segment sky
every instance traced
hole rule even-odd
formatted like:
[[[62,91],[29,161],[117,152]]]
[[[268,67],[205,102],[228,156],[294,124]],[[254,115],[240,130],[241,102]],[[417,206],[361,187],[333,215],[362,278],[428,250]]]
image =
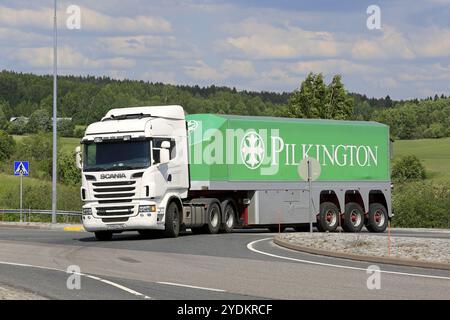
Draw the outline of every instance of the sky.
[[[336,74],[341,74],[347,90],[378,98],[388,95],[394,99],[421,98],[438,94],[450,95],[450,0],[396,0],[376,1],[354,0],[332,1],[270,0],[227,1],[215,0],[58,0],[58,74],[108,76],[118,79],[131,79],[175,84],[228,86],[246,90],[288,92],[297,88],[309,72],[323,73],[327,82]],[[53,0],[0,0],[0,69],[46,74],[52,74],[53,40]],[[367,12],[370,5],[377,5],[380,10],[379,29],[368,28],[366,20],[372,21],[373,11]],[[80,8],[80,29],[68,29],[67,22],[74,24],[73,11],[68,10],[74,5]]]

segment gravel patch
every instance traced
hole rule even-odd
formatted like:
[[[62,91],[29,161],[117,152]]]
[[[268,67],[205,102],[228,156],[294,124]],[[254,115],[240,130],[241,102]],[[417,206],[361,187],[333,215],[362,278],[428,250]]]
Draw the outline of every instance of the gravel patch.
[[[279,238],[293,244],[311,248],[358,255],[396,258],[407,259],[417,261],[440,263],[446,263],[450,264],[450,239],[437,239],[410,237],[391,236],[390,256],[388,246],[388,237],[379,237],[362,234],[340,233],[287,233],[278,235]]]
[[[45,298],[33,293],[22,290],[21,289],[13,288],[9,286],[1,285],[0,283],[0,300],[46,300]]]

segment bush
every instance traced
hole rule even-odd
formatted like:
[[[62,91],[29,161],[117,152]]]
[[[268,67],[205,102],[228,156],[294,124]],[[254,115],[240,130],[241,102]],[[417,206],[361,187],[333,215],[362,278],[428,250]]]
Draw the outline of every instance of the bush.
[[[425,168],[417,157],[413,155],[408,155],[402,157],[393,164],[392,171],[392,179],[398,182],[401,182],[417,180],[422,180],[426,178]]]
[[[75,155],[68,153],[60,153],[58,156],[58,164],[57,168],[59,181],[65,184],[70,185],[77,185],[81,183],[81,175],[80,171],[76,166],[75,159]]]
[[[69,120],[63,119],[58,122],[58,130],[59,134],[63,137],[72,137],[74,136],[74,132],[75,126],[71,120]]]
[[[429,182],[417,181],[396,185],[393,191],[392,203],[394,210],[394,217],[392,221],[393,225],[397,227],[406,227],[411,228],[415,227],[426,228],[450,228],[450,215],[449,211],[450,205],[450,190],[448,184],[440,184]]]
[[[14,121],[9,123],[8,126],[8,132],[11,134],[21,135],[27,132],[27,121],[25,117],[19,117]]]
[[[50,182],[36,182],[36,180],[24,178],[23,185],[23,206],[24,210],[30,209],[37,209],[50,210],[52,206],[51,202],[52,186]],[[79,187],[75,186],[67,186],[58,184],[57,190],[58,204],[58,210],[81,211],[82,203],[80,196]],[[5,193],[4,206],[12,209],[19,208],[19,186],[18,184],[8,189]]]
[[[445,137],[447,133],[443,125],[439,123],[434,123],[430,125],[430,127],[425,130],[423,134],[425,138],[440,138]]]
[[[74,129],[73,136],[76,138],[83,138],[83,137],[85,133],[85,128],[77,127]]]
[[[13,153],[15,149],[15,142],[13,138],[7,132],[0,130],[0,161],[4,161],[9,159]]]
[[[44,109],[38,109],[32,113],[27,124],[27,130],[29,133],[46,132],[50,131],[52,124],[50,114]]]

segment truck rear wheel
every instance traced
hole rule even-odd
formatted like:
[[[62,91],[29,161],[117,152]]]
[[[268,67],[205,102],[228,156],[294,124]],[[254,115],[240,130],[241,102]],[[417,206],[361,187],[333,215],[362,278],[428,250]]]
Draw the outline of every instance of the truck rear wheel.
[[[170,237],[173,238],[178,237],[180,228],[180,218],[179,209],[176,203],[172,201],[169,205],[166,212],[165,229],[164,234],[166,237]]]
[[[388,216],[386,208],[382,204],[378,203],[372,203],[369,207],[368,221],[366,227],[368,231],[373,232],[383,232],[386,230],[388,223]]]
[[[98,231],[93,234],[95,234],[95,238],[99,241],[110,241],[112,238],[113,233],[110,231]]]
[[[206,232],[210,234],[214,234],[218,233],[219,230],[221,225],[221,212],[219,204],[217,202],[213,202],[208,206],[207,211],[207,223],[204,227]]]
[[[220,230],[223,232],[228,233],[232,232],[233,228],[235,227],[236,219],[236,211],[232,201],[228,200],[225,200],[222,204],[224,221],[222,222]]]
[[[364,211],[360,205],[358,203],[354,202],[350,202],[346,204],[345,208],[344,219],[342,227],[344,231],[349,232],[360,232],[362,228],[364,225]]]
[[[334,203],[330,202],[324,202],[320,204],[320,212],[318,217],[317,226],[318,230],[322,232],[332,232],[336,230],[338,226],[339,222],[339,209]]]

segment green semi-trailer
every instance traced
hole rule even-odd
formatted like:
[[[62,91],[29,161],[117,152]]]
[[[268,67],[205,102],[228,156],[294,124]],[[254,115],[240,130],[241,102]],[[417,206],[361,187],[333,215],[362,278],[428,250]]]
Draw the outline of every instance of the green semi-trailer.
[[[266,225],[276,230],[276,225],[292,226],[302,230],[311,220],[322,231],[335,231],[340,224],[346,231],[357,232],[366,224],[369,231],[383,232],[391,215],[390,150],[389,127],[375,122],[242,116],[195,114],[186,116],[188,127],[190,188],[192,195],[207,192],[241,195],[233,198],[236,203],[248,203],[241,215],[241,223],[245,225]],[[303,159],[314,161],[320,172],[310,184],[298,174]],[[309,201],[312,207],[311,215]]]
[[[83,139],[84,150],[78,147],[77,160],[79,168],[83,170],[81,195],[85,203],[83,207],[83,223],[86,230],[94,232],[99,240],[110,239],[113,233],[134,230],[144,234],[150,229],[164,230],[167,236],[177,236],[180,230],[190,229],[194,232],[228,232],[237,227],[267,227],[272,230],[289,227],[304,231],[314,225],[320,231],[335,231],[340,225],[346,232],[358,232],[365,226],[371,232],[383,232],[392,216],[391,201],[389,128],[385,125],[373,122],[295,119],[264,117],[200,114],[186,115],[181,106],[156,106],[116,109],[109,111],[102,120],[89,126]]]

